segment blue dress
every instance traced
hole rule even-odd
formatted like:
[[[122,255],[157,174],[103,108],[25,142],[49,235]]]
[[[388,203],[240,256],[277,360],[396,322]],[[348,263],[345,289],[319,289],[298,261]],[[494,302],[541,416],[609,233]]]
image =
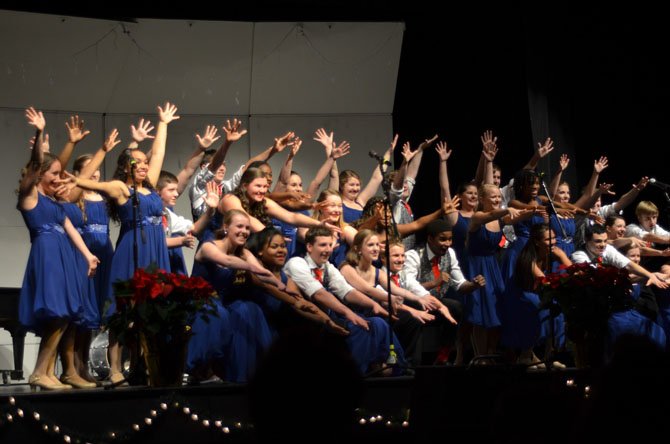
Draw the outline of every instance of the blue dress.
[[[100,261],[97,267],[95,275],[93,279],[98,308],[101,314],[106,303],[111,302],[111,294],[109,290],[109,281],[114,250],[109,235],[109,217],[107,208],[107,204],[105,200],[99,201],[85,200],[86,222],[83,229],[82,238],[89,249]]]
[[[608,334],[606,346],[606,350],[609,357],[611,357],[613,347],[617,340],[623,335],[630,335],[644,337],[654,344],[661,350],[665,350],[666,346],[666,334],[662,327],[652,320],[643,315],[635,309],[630,309],[613,313],[608,320]],[[634,284],[634,287],[639,285],[641,284]]]
[[[282,234],[286,241],[286,246],[288,250],[287,256],[288,258],[293,257],[296,248],[297,238],[296,240],[297,232],[297,226],[272,218],[272,223]],[[297,211],[292,211],[295,213],[302,214],[309,217],[310,215],[309,210],[299,210]]]
[[[217,368],[227,368],[231,352],[231,347],[233,339],[233,330],[229,311],[225,308],[220,292],[219,298],[215,299],[213,309],[217,316],[207,316],[207,321],[204,314],[197,315],[192,325],[192,335],[189,341],[186,363],[186,371],[191,373],[199,369],[205,369],[211,365]],[[195,261],[192,276],[199,276],[210,281],[209,267],[202,263]]]
[[[110,274],[109,292],[113,295],[113,283],[119,280],[126,280],[132,277],[134,273],[133,242],[135,231],[137,234],[138,258],[137,268],[145,268],[153,264],[163,270],[170,271],[170,264],[162,221],[163,205],[161,198],[153,191],[147,195],[139,193],[139,213],[137,217],[139,227],[133,228],[133,214],[132,195],[136,192],[131,189],[131,196],[126,203],[118,207],[119,216],[121,221],[121,227],[112,262]],[[112,314],[116,308],[114,300],[106,314]]]
[[[572,253],[575,251],[574,240],[576,229],[575,218],[560,218],[561,226],[559,226],[557,215],[552,215],[550,219],[550,225],[556,236],[556,246],[566,253],[567,257],[571,257]],[[557,261],[552,262],[552,271],[556,272],[561,264]],[[562,232],[561,225],[565,233],[565,237]]]
[[[499,313],[502,323],[500,344],[510,348],[524,350],[542,345],[549,339],[554,338],[554,348],[559,349],[564,347],[566,342],[564,317],[562,313],[552,319],[548,309],[540,310],[540,297],[536,292],[524,290],[518,286],[515,279],[510,279],[505,284],[505,290],[499,303]]]
[[[66,216],[62,207],[52,199],[38,192],[38,201],[36,207],[30,210],[20,210],[25,223],[30,232],[31,248],[21,290],[19,304],[19,322],[29,330],[39,334],[44,323],[56,319],[76,320],[80,318],[83,312],[81,286],[81,278],[75,265],[75,258],[63,226]]]
[[[349,207],[343,204],[343,211],[342,216],[345,223],[351,223],[361,218],[364,210],[360,210],[353,208]]]
[[[271,344],[273,337],[262,310],[260,306],[251,300],[254,289],[247,280],[247,275],[245,271],[221,267],[211,262],[201,262],[195,261],[193,275],[202,277],[209,281],[217,291],[222,302],[229,314],[227,322],[232,332],[228,356],[225,365],[225,379],[234,382],[246,382],[253,376],[258,360]],[[220,338],[209,338],[215,341],[214,348],[221,348],[221,344],[217,344]]]
[[[75,259],[75,264],[77,275],[80,281],[82,296],[82,304],[83,310],[81,319],[76,323],[81,327],[89,329],[96,329],[100,327],[101,318],[100,309],[95,291],[95,283],[94,279],[88,277],[88,263],[85,258],[72,242],[70,243]],[[76,203],[60,202],[67,216],[76,230],[82,235],[84,231],[85,224],[83,215],[81,210]]]
[[[466,245],[471,217],[462,216],[459,211],[456,223],[452,229],[453,238],[452,247],[455,252],[465,278],[470,279],[471,277],[467,270]]]
[[[188,272],[186,268],[182,247],[176,247],[168,248],[168,252],[170,264],[170,272],[177,274],[188,275]],[[173,234],[172,237],[177,237],[182,236],[181,234]]]
[[[486,280],[486,285],[476,290],[466,297],[464,310],[465,318],[469,323],[487,328],[493,328],[501,325],[497,312],[498,299],[502,296],[505,286],[497,259],[495,255],[503,235],[503,231],[493,232],[488,230],[485,225],[481,225],[477,231],[469,233],[469,238],[467,248],[468,268],[471,276],[483,275]]]
[[[532,226],[536,224],[544,224],[544,218],[538,215],[533,215],[530,219],[524,220],[514,224],[514,231],[517,238],[514,242],[510,244],[505,253],[501,270],[506,285],[513,277],[518,256],[525,246],[529,239]],[[542,204],[539,198],[537,200],[538,204]]]

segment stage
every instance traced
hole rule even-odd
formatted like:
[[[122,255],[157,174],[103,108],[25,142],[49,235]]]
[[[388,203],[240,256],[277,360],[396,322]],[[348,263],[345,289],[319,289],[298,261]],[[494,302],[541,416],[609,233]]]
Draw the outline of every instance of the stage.
[[[274,410],[280,422],[270,425],[275,429],[269,434],[261,434],[251,415],[253,399],[246,384],[215,383],[173,388],[121,387],[110,390],[104,388],[31,393],[27,385],[0,385],[0,442],[65,443],[139,442],[150,443],[266,442],[271,435],[277,443],[293,436],[303,438],[319,433],[314,442],[332,442],[329,437],[347,437],[354,442],[433,442],[445,439],[472,442],[562,442],[574,436],[575,428],[591,409],[593,372],[580,370],[528,372],[520,366],[445,367],[428,366],[416,368],[414,376],[367,378],[362,381],[362,394],[352,415],[341,415],[331,422],[327,417],[323,422],[332,430],[321,430],[313,422],[320,415],[333,416],[337,406],[330,403],[335,394],[328,392],[328,381],[323,381],[323,387],[295,387],[295,392],[311,396],[310,403],[284,398],[286,409]],[[276,405],[283,403],[273,398],[275,393],[267,392],[262,395]],[[546,434],[548,425],[559,425],[550,434]],[[287,393],[287,388],[279,385],[277,392]]]

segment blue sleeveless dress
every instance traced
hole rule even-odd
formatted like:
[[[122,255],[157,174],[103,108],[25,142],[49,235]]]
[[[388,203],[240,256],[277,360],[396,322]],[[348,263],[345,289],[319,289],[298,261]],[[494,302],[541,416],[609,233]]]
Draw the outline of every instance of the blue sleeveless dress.
[[[467,248],[468,268],[471,276],[483,275],[486,280],[486,285],[476,290],[466,297],[464,310],[465,318],[469,323],[487,328],[493,328],[501,325],[497,310],[498,301],[505,289],[504,282],[496,256],[503,233],[502,230],[498,232],[489,231],[485,225],[481,225],[477,231],[469,233],[469,238]]]
[[[468,238],[469,225],[471,218],[463,216],[459,212],[456,224],[453,226],[452,231],[453,237],[452,248],[455,252],[464,276],[467,280],[471,278],[468,267],[466,244],[467,236]]]
[[[218,293],[222,303],[228,312],[229,326],[232,331],[229,352],[225,365],[226,380],[234,382],[246,382],[252,377],[259,359],[272,343],[273,337],[262,310],[257,304],[250,299],[255,289],[247,280],[246,272],[222,267],[210,262],[199,262],[195,261],[193,275],[202,277],[209,281]]]
[[[517,238],[507,249],[503,257],[503,263],[501,269],[501,271],[506,285],[513,277],[517,259],[521,251],[529,240],[531,227],[536,224],[540,224],[544,223],[544,218],[534,214],[530,219],[524,220],[514,224],[514,231]],[[538,204],[542,204],[539,198],[537,200]]]
[[[225,308],[220,292],[219,298],[214,300],[214,310],[217,316],[207,316],[207,321],[204,314],[197,315],[192,325],[192,335],[189,341],[186,363],[186,371],[191,373],[198,369],[202,369],[212,365],[218,368],[227,369],[231,353],[231,348],[233,337],[233,331],[229,311]],[[199,276],[210,282],[209,266],[196,261],[193,268],[192,276]]]
[[[133,216],[132,195],[136,192],[131,189],[131,198],[118,208],[121,223],[121,227],[112,262],[110,274],[109,292],[113,295],[113,283],[119,280],[126,280],[132,277],[134,273],[133,242],[135,232],[137,234],[138,256],[137,268],[145,268],[153,264],[160,269],[168,271],[170,267],[169,259],[162,221],[163,202],[154,190],[148,196],[138,192],[139,208],[137,218],[139,226],[133,229]],[[113,299],[107,314],[113,313],[117,307]]]
[[[272,218],[272,223],[282,234],[286,240],[286,244],[288,251],[287,256],[288,258],[293,257],[296,248],[297,238],[296,240],[297,232],[297,226]],[[302,214],[309,217],[311,213],[307,210],[299,210],[297,211],[292,211],[295,213]]]
[[[109,235],[109,218],[106,200],[99,201],[85,200],[86,222],[83,229],[82,238],[89,249],[100,261],[97,267],[95,275],[93,279],[98,308],[101,314],[104,309],[106,303],[111,300],[109,281],[114,250]]]
[[[353,208],[349,207],[343,204],[342,211],[343,209],[342,216],[345,223],[351,223],[361,218],[364,210],[360,210]]]
[[[100,309],[95,291],[95,283],[94,279],[88,277],[88,264],[82,253],[75,247],[74,243],[70,242],[71,247],[75,258],[75,266],[80,283],[82,294],[82,304],[83,310],[81,319],[76,323],[80,326],[87,329],[96,329],[100,327],[101,317]],[[76,203],[60,202],[66,214],[79,234],[83,235],[85,224],[82,212]]]
[[[63,227],[66,216],[62,207],[49,197],[38,193],[38,201],[36,207],[27,211],[19,210],[30,233],[31,247],[19,299],[19,321],[28,330],[40,334],[42,325],[50,320],[61,319],[73,321],[79,319],[83,313],[81,286],[81,278],[78,274],[78,269],[74,266],[76,259],[73,254],[72,248]]]
[[[562,218],[558,219],[555,214],[550,217],[550,225],[556,236],[556,246],[566,253],[569,258],[575,250],[574,240],[576,229],[575,218]],[[556,272],[561,264],[557,261],[553,261],[552,266],[552,271]],[[565,232],[565,237],[562,232],[561,226]],[[558,220],[560,220],[561,225],[559,225]]]

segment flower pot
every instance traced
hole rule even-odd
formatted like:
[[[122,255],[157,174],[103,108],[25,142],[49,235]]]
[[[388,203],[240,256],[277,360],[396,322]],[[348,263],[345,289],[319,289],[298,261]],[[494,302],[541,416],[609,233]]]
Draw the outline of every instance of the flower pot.
[[[160,334],[151,335],[141,331],[139,335],[140,344],[144,358],[149,378],[148,385],[152,387],[160,387],[181,386],[182,384],[188,344],[191,335],[185,332],[177,335]]]

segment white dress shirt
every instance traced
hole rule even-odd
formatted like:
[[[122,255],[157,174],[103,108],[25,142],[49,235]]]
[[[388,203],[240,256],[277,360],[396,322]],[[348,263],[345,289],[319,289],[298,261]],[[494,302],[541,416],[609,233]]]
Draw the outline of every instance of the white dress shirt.
[[[321,266],[317,266],[310,256],[306,255],[305,257],[293,257],[285,264],[284,269],[285,274],[291,278],[305,295],[311,298],[318,290],[325,289],[343,301],[347,294],[354,289],[348,284],[338,269],[332,264],[328,262]],[[327,288],[320,282],[316,278],[312,270],[319,267],[323,272],[323,277],[325,278],[327,268],[327,278],[328,276]]]

